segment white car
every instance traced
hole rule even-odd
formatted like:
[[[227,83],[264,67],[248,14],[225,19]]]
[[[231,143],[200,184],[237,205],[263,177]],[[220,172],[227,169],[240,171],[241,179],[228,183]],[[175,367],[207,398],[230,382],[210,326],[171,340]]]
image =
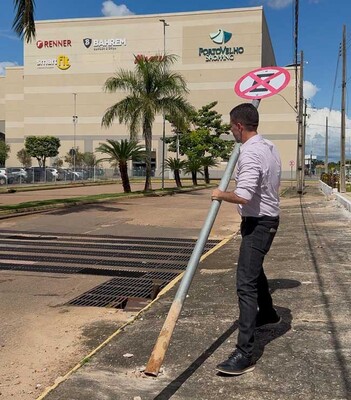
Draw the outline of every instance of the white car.
[[[0,171],[0,185],[6,185],[8,181],[6,170],[5,168],[1,168]]]

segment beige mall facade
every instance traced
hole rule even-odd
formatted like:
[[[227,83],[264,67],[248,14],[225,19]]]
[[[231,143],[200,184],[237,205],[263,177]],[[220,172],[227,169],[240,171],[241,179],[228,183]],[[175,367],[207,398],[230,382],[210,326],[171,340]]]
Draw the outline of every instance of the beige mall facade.
[[[116,122],[108,129],[100,127],[102,116],[109,106],[123,98],[123,93],[107,94],[102,89],[104,82],[119,68],[134,69],[134,55],[141,54],[149,56],[162,53],[175,54],[179,57],[174,68],[184,76],[188,83],[190,101],[197,109],[213,101],[219,101],[216,110],[222,114],[225,122],[229,121],[228,114],[232,107],[247,100],[239,98],[234,91],[235,82],[243,75],[257,68],[277,65],[262,6],[224,10],[184,13],[103,18],[38,21],[36,40],[24,46],[24,67],[7,67],[5,76],[0,78],[0,132],[5,133],[6,141],[11,147],[10,157],[7,161],[7,166],[19,166],[16,153],[23,148],[25,137],[32,135],[54,135],[61,139],[60,157],[64,156],[74,145],[82,152],[93,152],[98,145],[108,139],[129,138],[127,127]],[[288,69],[291,75],[290,83],[280,94],[262,100],[259,107],[261,121],[259,131],[278,146],[281,155],[285,179],[290,177],[290,161],[296,161],[297,135],[296,114],[294,110],[295,96],[295,83],[294,68]],[[156,176],[160,175],[162,160],[162,115],[156,119],[153,129],[153,147],[156,157]],[[222,164],[214,174],[220,175],[226,165]],[[166,136],[171,134],[170,126],[166,124]],[[167,23],[164,36],[164,23],[159,19],[164,19]],[[73,120],[74,115],[78,117],[75,124]],[[175,155],[168,152],[166,157]]]

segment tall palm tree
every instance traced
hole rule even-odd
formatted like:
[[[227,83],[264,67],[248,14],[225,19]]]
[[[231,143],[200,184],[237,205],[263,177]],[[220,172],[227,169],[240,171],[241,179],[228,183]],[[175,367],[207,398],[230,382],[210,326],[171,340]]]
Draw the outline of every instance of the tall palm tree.
[[[35,29],[34,16],[35,0],[14,0],[15,16],[13,24],[13,28],[15,32],[19,37],[24,38],[28,42],[35,38]]]
[[[203,176],[202,168],[203,168],[201,159],[196,157],[191,157],[186,161],[185,168],[185,172],[187,173],[191,173],[193,185],[197,187],[197,173],[199,173]]]
[[[167,114],[174,118],[178,115],[189,115],[193,112],[193,108],[183,96],[188,92],[184,78],[178,73],[170,71],[170,67],[176,60],[176,55],[171,55],[148,57],[139,55],[135,57],[135,71],[130,71],[121,69],[113,76],[106,80],[104,87],[105,91],[110,92],[114,92],[121,90],[127,93],[125,98],[107,109],[102,119],[102,126],[108,127],[111,126],[114,119],[118,117],[119,123],[125,123],[129,127],[131,138],[134,140],[141,129],[145,141],[146,157],[145,161],[146,165],[146,177],[144,191],[151,190],[151,160],[152,130],[154,121],[157,114]]]
[[[122,181],[123,188],[125,193],[130,193],[131,191],[130,183],[128,173],[128,169],[127,162],[132,159],[139,160],[143,158],[144,154],[143,147],[135,141],[129,141],[126,139],[122,139],[121,141],[111,140],[107,139],[107,143],[103,143],[95,150],[110,156],[101,159],[98,161],[103,161],[107,160],[113,163],[118,163],[118,165]]]
[[[204,179],[206,184],[209,184],[210,182],[209,169],[211,167],[215,167],[219,164],[217,160],[212,156],[205,156],[201,158],[201,162],[204,169]]]
[[[184,160],[180,160],[179,158],[175,158],[169,157],[165,162],[165,164],[166,168],[172,171],[173,171],[176,184],[178,188],[182,188],[182,185],[180,177],[180,171],[182,171],[185,167],[186,161]]]

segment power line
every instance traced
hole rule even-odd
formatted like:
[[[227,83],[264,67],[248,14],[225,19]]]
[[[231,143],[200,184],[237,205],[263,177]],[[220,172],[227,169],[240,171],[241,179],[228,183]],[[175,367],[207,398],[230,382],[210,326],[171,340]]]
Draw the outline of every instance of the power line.
[[[331,102],[329,109],[329,113],[331,110],[333,105],[335,92],[337,77],[339,66],[339,62],[341,55],[341,44],[339,44],[339,48],[337,62],[335,75],[333,89],[332,97]]]

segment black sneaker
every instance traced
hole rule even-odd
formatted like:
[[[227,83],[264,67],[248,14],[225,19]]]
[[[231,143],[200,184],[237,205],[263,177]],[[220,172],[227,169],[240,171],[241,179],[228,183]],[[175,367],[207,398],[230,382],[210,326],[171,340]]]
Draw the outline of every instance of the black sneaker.
[[[266,325],[272,325],[270,326],[278,325],[282,320],[280,316],[274,311],[274,313],[272,313],[269,315],[263,315],[258,312],[256,320],[256,328],[259,328]]]
[[[245,357],[242,353],[237,350],[235,350],[229,357],[227,360],[217,365],[216,369],[220,372],[224,374],[233,375],[240,375],[249,372],[253,371],[255,367],[255,363],[252,361],[251,357]]]

